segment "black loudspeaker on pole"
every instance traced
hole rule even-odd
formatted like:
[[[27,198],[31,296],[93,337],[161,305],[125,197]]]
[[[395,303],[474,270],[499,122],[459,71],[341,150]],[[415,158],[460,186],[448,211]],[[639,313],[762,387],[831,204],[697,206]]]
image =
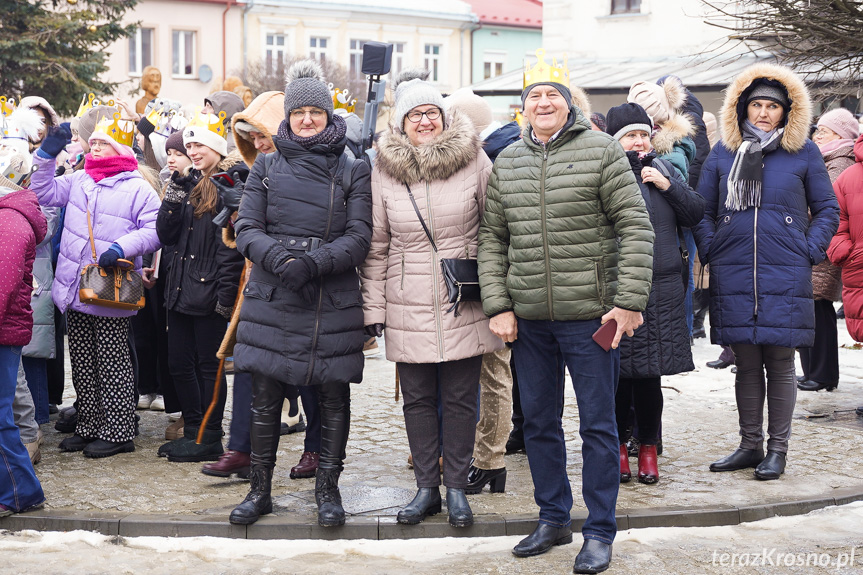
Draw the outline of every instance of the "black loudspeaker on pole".
[[[371,148],[375,130],[379,106],[384,101],[386,88],[386,80],[380,77],[390,73],[393,48],[392,44],[371,41],[364,43],[361,70],[363,74],[368,76],[369,87],[363,121],[362,146],[363,152]]]

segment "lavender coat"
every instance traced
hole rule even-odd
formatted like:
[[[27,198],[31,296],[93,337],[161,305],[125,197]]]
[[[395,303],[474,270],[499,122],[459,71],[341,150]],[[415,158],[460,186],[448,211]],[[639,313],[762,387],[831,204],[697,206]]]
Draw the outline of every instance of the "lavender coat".
[[[142,266],[142,255],[156,250],[160,246],[155,227],[156,219],[160,205],[157,193],[138,172],[123,172],[96,182],[83,170],[54,178],[54,160],[42,158],[38,153],[33,153],[33,163],[37,168],[31,177],[30,188],[37,196],[42,206],[67,207],[52,293],[53,300],[61,312],[71,309],[92,315],[111,317],[126,317],[135,315],[136,311],[120,310],[80,303],[78,296],[79,282],[82,269],[93,262],[88,233],[87,208],[89,203],[97,258],[114,242],[121,246],[127,259],[134,261],[136,270],[140,273]]]

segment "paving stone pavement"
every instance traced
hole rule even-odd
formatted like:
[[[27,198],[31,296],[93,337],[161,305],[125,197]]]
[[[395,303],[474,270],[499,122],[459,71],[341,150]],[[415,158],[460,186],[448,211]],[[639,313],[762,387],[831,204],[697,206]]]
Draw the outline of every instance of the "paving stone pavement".
[[[705,367],[705,362],[716,358],[720,349],[699,338],[693,348],[696,372],[664,378],[663,455],[659,458],[660,482],[652,487],[634,481],[621,486],[618,502],[620,528],[658,523],[656,517],[663,514],[674,525],[735,523],[778,513],[802,512],[829,504],[863,498],[862,419],[853,413],[863,402],[863,351],[854,348],[840,319],[840,351],[841,381],[836,392],[799,392],[786,473],[779,481],[755,481],[751,469],[728,473],[709,473],[708,465],[739,445],[732,373]],[[200,473],[201,463],[172,463],[155,455],[168,421],[163,412],[139,411],[141,422],[135,452],[104,459],[87,459],[79,453],[61,453],[57,446],[64,436],[46,424],[42,462],[35,466],[48,500],[42,513],[62,517],[132,516],[146,523],[179,521],[186,515],[220,523],[248,491],[248,481],[209,477]],[[394,366],[381,355],[367,359],[363,383],[353,386],[351,431],[341,483],[345,507],[357,526],[365,523],[361,518],[395,527],[394,514],[414,496],[414,473],[407,467],[408,448],[400,402],[394,401]],[[525,454],[506,456],[508,474],[505,493],[470,495],[469,500],[477,519],[509,518],[508,533],[529,532],[537,513]],[[315,520],[314,479],[290,480],[289,471],[302,454],[302,433],[282,437],[273,481],[274,519],[311,525]],[[575,501],[573,515],[576,519],[587,514],[580,495],[581,464],[577,409],[571,386],[567,388],[564,421],[569,472]],[[448,534],[443,516],[414,529]],[[0,528],[15,528],[11,519],[3,519]],[[69,379],[66,406],[74,398]],[[224,427],[228,430],[230,392]],[[766,503],[779,505],[775,509],[762,507]]]

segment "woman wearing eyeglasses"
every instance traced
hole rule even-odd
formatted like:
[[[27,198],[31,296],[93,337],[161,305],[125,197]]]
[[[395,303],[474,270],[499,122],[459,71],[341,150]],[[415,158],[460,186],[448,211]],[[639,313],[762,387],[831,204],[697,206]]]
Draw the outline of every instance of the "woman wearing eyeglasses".
[[[404,416],[418,489],[415,499],[397,514],[399,524],[416,524],[441,511],[438,406],[440,400],[443,417],[442,443],[443,473],[450,524],[457,527],[470,526],[474,519],[464,493],[474,441],[478,387],[483,354],[502,348],[502,341],[491,333],[480,302],[461,302],[456,316],[450,309],[440,263],[441,258],[476,258],[478,230],[484,208],[486,185],[493,165],[483,151],[470,120],[452,110],[446,111],[441,93],[427,81],[427,71],[408,70],[395,83],[395,103],[392,131],[381,138],[372,178],[373,232],[371,251],[361,270],[366,330],[369,335],[385,335],[387,360],[396,361],[404,399]],[[436,245],[436,251],[424,230],[420,215]]]
[[[280,434],[281,413],[287,385],[316,386],[320,404],[321,444],[315,491],[320,526],[341,526],[346,520],[337,483],[342,472],[350,420],[350,383],[362,381],[364,343],[362,302],[356,268],[366,257],[371,236],[371,195],[368,165],[346,154],[347,126],[342,118],[333,114],[333,103],[319,64],[306,60],[295,63],[288,72],[284,103],[286,116],[273,139],[276,152],[258,155],[246,182],[236,226],[238,250],[254,263],[244,294],[234,354],[235,370],[252,373],[251,488],[246,498],[230,515],[231,524],[252,524],[263,514],[272,512],[271,484]]]

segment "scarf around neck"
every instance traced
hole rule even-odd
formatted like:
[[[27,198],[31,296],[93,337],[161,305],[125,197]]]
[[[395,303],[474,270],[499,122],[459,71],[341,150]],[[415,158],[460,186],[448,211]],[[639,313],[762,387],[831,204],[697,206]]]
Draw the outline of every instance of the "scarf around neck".
[[[335,144],[342,140],[345,136],[347,131],[347,125],[344,119],[337,115],[333,115],[332,120],[321,132],[309,137],[302,137],[295,134],[291,131],[288,119],[281,121],[277,134],[281,138],[288,139],[298,144],[307,149],[319,144]]]
[[[136,171],[138,168],[138,162],[134,157],[128,156],[114,156],[102,158],[95,158],[90,154],[85,155],[85,171],[96,183],[103,179],[114,176],[125,171]]]
[[[765,133],[747,120],[741,125],[743,141],[736,153],[727,182],[727,195],[725,205],[727,209],[735,211],[743,211],[752,207],[759,207],[761,200],[763,172],[763,158],[765,154],[775,150],[779,147],[785,128],[781,128]]]
[[[838,139],[819,146],[819,149],[823,156],[840,148],[847,146],[853,147],[855,143],[855,140],[849,139]]]

